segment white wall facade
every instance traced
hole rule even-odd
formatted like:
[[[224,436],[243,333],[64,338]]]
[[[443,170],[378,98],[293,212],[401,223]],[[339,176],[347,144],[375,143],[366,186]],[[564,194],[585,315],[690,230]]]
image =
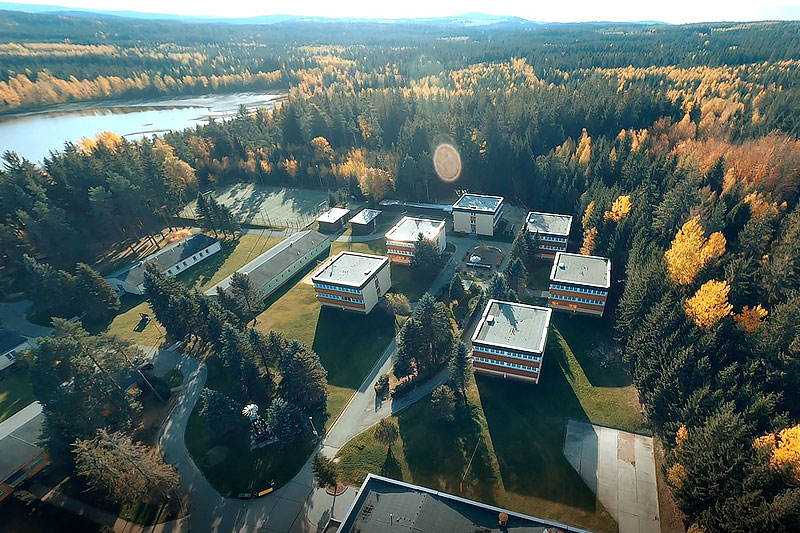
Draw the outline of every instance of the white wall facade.
[[[493,236],[495,228],[502,216],[502,203],[499,208],[495,213],[491,213],[480,211],[464,211],[453,208],[453,215],[454,231],[467,234],[474,233],[480,235]],[[474,232],[472,223],[473,217],[475,223]]]

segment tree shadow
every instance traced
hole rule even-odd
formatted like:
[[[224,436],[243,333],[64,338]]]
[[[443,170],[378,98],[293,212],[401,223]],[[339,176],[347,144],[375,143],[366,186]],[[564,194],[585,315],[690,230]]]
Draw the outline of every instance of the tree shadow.
[[[380,475],[401,481],[403,481],[403,478],[401,466],[391,449],[389,448],[385,459],[381,469]]]
[[[560,368],[567,368],[563,347],[552,342],[544,359],[541,381],[537,385],[492,377],[478,376],[477,383],[489,431],[505,489],[510,492],[531,496],[594,512],[599,505],[595,496],[563,455],[567,418],[588,421],[588,417]]]
[[[201,262],[193,267],[177,275],[176,279],[189,289],[195,288],[199,288],[210,281],[219,270],[241,242],[238,238],[234,240],[221,241],[221,250]]]

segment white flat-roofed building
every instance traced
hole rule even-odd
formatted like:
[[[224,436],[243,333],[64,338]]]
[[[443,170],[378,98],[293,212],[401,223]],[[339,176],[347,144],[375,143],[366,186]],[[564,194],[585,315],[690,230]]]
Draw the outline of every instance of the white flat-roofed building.
[[[330,243],[328,237],[316,231],[306,230],[292,235],[266,251],[237,271],[247,276],[259,292],[261,297],[267,297],[275,291],[316,258],[329,249]],[[204,293],[208,296],[217,296],[219,287],[227,291],[230,285],[231,276],[230,275]]]
[[[475,372],[506,378],[538,383],[551,319],[552,310],[548,308],[491,299],[487,304],[472,338],[472,355]]]
[[[526,218],[527,231],[533,236],[537,246],[537,255],[542,258],[553,259],[558,252],[566,252],[573,219],[571,215],[556,214],[540,212],[530,212]]]
[[[133,264],[118,271],[105,278],[109,283],[119,294],[130,293],[140,295],[144,295],[144,274],[147,263],[154,263],[167,276],[176,276],[221,250],[221,245],[218,240],[204,234],[196,234],[181,240],[158,251]]]
[[[325,261],[314,273],[311,278],[316,292],[316,296],[321,305],[366,314],[370,312],[391,287],[391,277],[388,257],[347,251],[343,251]]]
[[[436,248],[440,254],[444,252],[446,245],[446,232],[444,220],[419,218],[405,216],[385,234],[388,258],[393,262],[403,264],[409,264],[413,256],[415,244],[420,234]]]
[[[318,217],[317,220],[318,226],[320,231],[329,232],[333,232],[342,228],[350,213],[349,209],[333,207]]]
[[[354,216],[348,220],[353,234],[363,235],[371,233],[375,228],[378,221],[383,211],[368,208],[362,210]]]
[[[499,196],[472,194],[467,193],[461,196],[453,206],[453,214],[454,232],[493,236],[502,217],[504,198]]]
[[[599,316],[603,315],[611,282],[611,262],[610,258],[561,252],[556,254],[550,276],[549,299],[549,308],[580,314]]]

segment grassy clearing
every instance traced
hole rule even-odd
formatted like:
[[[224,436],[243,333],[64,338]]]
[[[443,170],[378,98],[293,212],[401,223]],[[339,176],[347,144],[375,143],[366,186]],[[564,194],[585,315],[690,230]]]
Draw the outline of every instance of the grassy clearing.
[[[193,459],[212,485],[223,495],[234,496],[239,492],[259,491],[269,487],[273,480],[276,487],[283,485],[296,474],[305,462],[314,447],[314,441],[311,436],[287,449],[282,449],[274,445],[250,451],[250,428],[243,417],[236,429],[230,433],[220,434],[214,433],[199,413],[200,405],[198,401],[190,417],[185,434],[185,443]],[[225,393],[244,405],[245,401],[241,387],[231,377],[217,356],[207,358],[208,376],[206,387]]]
[[[0,373],[0,407],[0,422],[4,421],[35,400],[32,390],[27,369],[23,368],[22,364],[18,363]]]
[[[460,407],[454,423],[436,421],[426,398],[395,416],[402,440],[395,446],[393,464],[386,464],[386,450],[373,440],[370,429],[346,445],[339,451],[341,472],[349,483],[358,484],[368,472],[384,472],[396,478],[534,515],[600,531],[616,531],[616,524],[564,457],[562,452],[567,419],[572,418],[650,434],[638,409],[636,394],[624,369],[617,364],[600,365],[591,355],[595,346],[609,338],[609,320],[600,321],[589,318],[555,315],[544,360],[541,383],[535,385],[480,376],[469,388],[469,407]],[[477,443],[477,452],[462,487],[461,479]]]
[[[552,267],[552,263],[550,260],[540,259],[536,259],[528,269],[528,274],[527,285],[528,289],[533,290],[545,291],[549,290],[550,276]]]
[[[282,237],[271,237],[268,232],[264,235],[245,234],[235,241],[222,242],[222,250],[194,267],[178,275],[177,279],[191,289],[206,290],[282,240]],[[154,319],[142,329],[140,322],[140,313],[147,313],[153,315],[149,305],[143,296],[128,295],[121,298],[122,309],[110,322],[91,324],[85,324],[88,331],[94,334],[105,332],[138,344],[159,345],[163,340],[163,327]]]

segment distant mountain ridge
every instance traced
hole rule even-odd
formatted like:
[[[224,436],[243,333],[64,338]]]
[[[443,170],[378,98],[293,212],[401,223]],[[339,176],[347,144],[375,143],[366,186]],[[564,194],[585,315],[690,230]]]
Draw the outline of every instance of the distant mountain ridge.
[[[324,23],[328,22],[335,23],[349,22],[356,23],[411,24],[473,27],[499,25],[508,26],[516,26],[551,24],[543,21],[535,21],[516,16],[504,15],[497,15],[475,12],[437,17],[405,18],[377,18],[343,17],[339,18],[280,14],[264,15],[238,18],[139,12],[135,11],[91,10],[47,4],[27,4],[0,2],[0,10],[15,11],[39,14],[61,15],[96,18],[101,17],[113,17],[146,20],[163,20],[193,23],[219,23],[249,25],[263,25],[304,22]],[[653,25],[666,23],[653,21],[644,21],[629,23]]]

